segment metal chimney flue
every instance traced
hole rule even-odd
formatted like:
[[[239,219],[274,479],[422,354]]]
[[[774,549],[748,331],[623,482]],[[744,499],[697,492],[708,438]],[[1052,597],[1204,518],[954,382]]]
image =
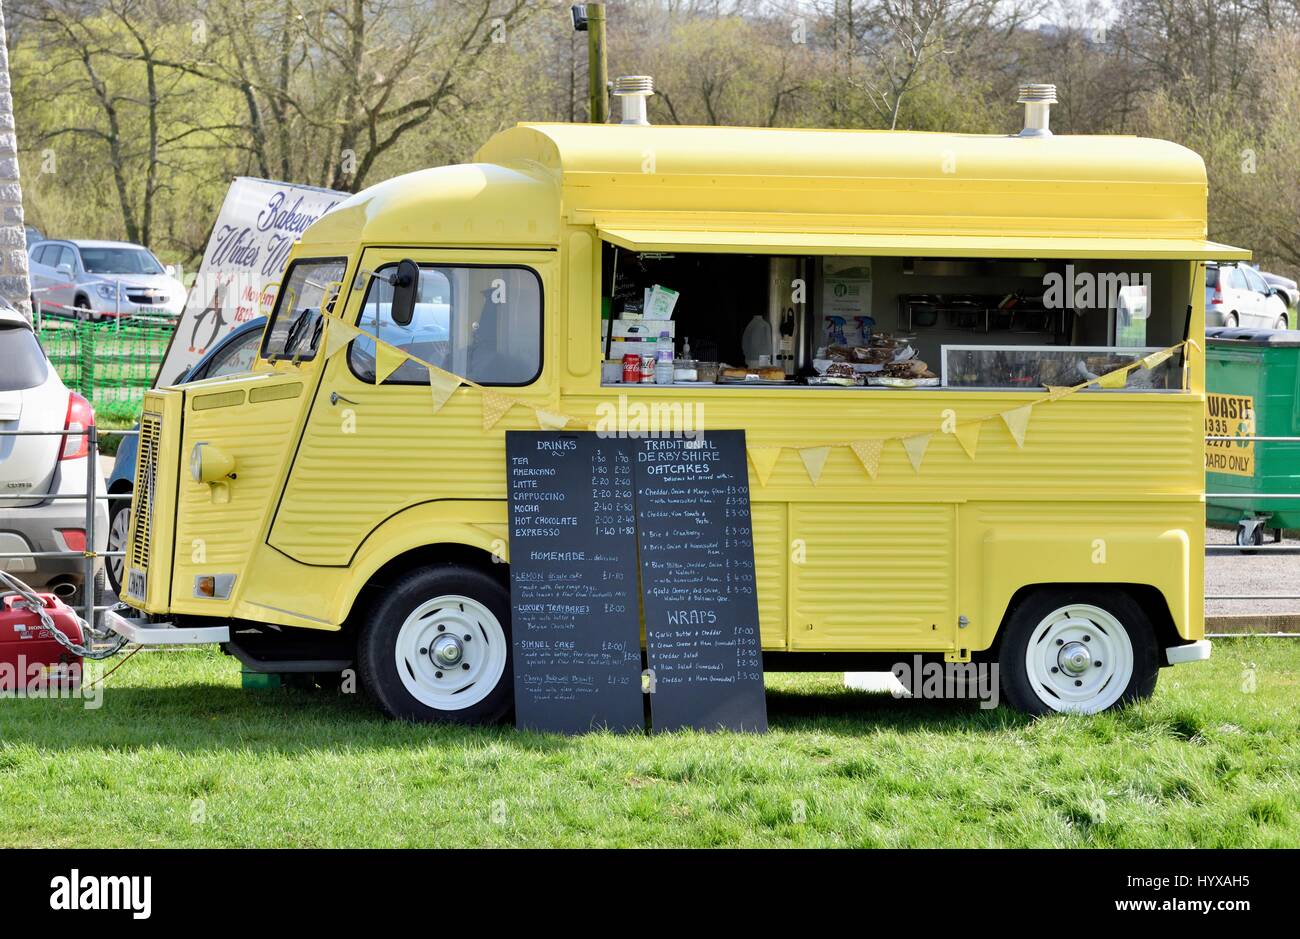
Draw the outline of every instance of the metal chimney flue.
[[[1050,110],[1052,105],[1057,103],[1056,86],[1052,84],[1022,84],[1019,88],[1019,95],[1017,102],[1025,105],[1025,118],[1024,127],[1018,136],[1025,137],[1042,137],[1053,136],[1050,127]]]
[[[620,125],[649,125],[647,114],[647,99],[654,94],[654,85],[652,76],[634,75],[614,78],[612,94],[621,100],[622,113]]]

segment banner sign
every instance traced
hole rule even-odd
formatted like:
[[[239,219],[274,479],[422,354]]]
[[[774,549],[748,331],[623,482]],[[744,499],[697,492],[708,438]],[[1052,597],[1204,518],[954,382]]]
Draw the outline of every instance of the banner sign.
[[[1206,399],[1205,436],[1255,436],[1255,414],[1252,396],[1208,393]],[[1255,472],[1255,456],[1254,441],[1206,440],[1205,445],[1205,471],[1251,478]]]
[[[239,176],[233,180],[211,234],[193,287],[155,382],[155,387],[170,384],[238,325],[269,312],[275,294],[266,288],[279,281],[294,242],[310,224],[347,197],[349,193]]]

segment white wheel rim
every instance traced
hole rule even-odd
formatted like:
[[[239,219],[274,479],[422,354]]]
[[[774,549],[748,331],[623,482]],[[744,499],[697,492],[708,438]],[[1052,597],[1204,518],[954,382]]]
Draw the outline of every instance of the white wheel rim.
[[[1134,665],[1133,647],[1126,630],[1112,614],[1096,606],[1081,604],[1059,608],[1044,618],[1031,633],[1026,653],[1026,669],[1031,686],[1039,699],[1056,711],[1076,713],[1095,713],[1106,709],[1118,701],[1131,681]]]
[[[473,706],[488,696],[500,681],[505,669],[508,642],[504,630],[495,615],[478,601],[460,595],[444,595],[420,604],[406,619],[399,631],[395,647],[395,664],[403,685],[416,700],[431,708],[447,711],[461,710]]]
[[[110,528],[108,538],[108,551],[113,552],[120,552],[125,550],[129,530],[130,516],[129,510],[119,510],[114,516]],[[109,557],[114,582],[120,586],[122,582],[125,558],[121,557]]]

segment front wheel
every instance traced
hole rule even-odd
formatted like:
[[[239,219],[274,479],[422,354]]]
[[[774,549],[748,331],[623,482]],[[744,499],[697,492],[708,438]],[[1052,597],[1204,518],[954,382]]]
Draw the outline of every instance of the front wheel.
[[[467,724],[493,723],[507,718],[513,704],[513,687],[509,592],[497,579],[478,569],[451,564],[421,568],[404,575],[373,604],[360,633],[358,651],[359,676],[387,714],[395,718],[416,721],[444,721]]]
[[[1158,672],[1158,652],[1151,621],[1133,599],[1119,590],[1051,589],[1035,593],[1018,607],[1006,625],[998,662],[1003,692],[1011,705],[1031,715],[1057,712],[1094,713],[1152,695]]]
[[[1225,327],[1230,328],[1237,328],[1239,324],[1237,313],[1231,313],[1225,318],[1224,323]]]

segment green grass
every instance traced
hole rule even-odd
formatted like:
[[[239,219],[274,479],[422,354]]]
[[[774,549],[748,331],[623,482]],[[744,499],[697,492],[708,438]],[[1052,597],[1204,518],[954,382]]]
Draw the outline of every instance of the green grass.
[[[560,737],[490,729],[406,725],[380,720],[355,696],[285,690],[242,691],[234,661],[210,652],[140,653],[109,679],[101,709],[85,710],[79,701],[0,700],[0,845],[51,846],[726,846],[1295,846],[1300,844],[1300,643],[1257,639],[1219,642],[1212,662],[1163,671],[1155,699],[1116,714],[1029,719],[1005,709],[982,711],[969,704],[909,701],[842,690],[839,675],[769,675],[770,733]],[[1255,690],[1243,690],[1251,669]]]

